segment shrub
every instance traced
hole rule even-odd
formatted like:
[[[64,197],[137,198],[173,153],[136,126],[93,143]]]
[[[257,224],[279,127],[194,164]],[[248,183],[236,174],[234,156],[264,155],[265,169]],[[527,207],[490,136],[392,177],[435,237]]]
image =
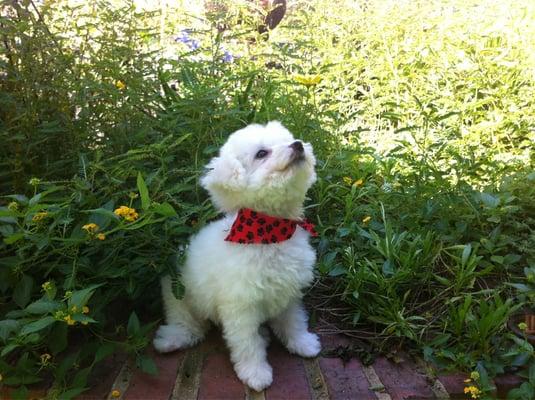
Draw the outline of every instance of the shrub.
[[[533,159],[533,45],[525,39],[533,32],[534,7],[520,1],[503,13],[502,4],[446,3],[426,2],[339,2],[339,8],[324,0],[294,2],[279,28],[265,36],[256,32],[257,10],[248,2],[234,2],[193,19],[183,9],[140,12],[133,3],[100,2],[73,8],[63,1],[37,6],[32,2],[0,5],[2,35],[0,89],[0,192],[2,196],[0,212],[0,353],[0,373],[5,384],[22,388],[38,380],[52,381],[52,393],[65,399],[83,392],[92,368],[114,351],[129,351],[142,369],[155,373],[153,363],[142,354],[159,313],[158,276],[173,273],[177,297],[183,290],[177,270],[188,237],[216,214],[196,183],[203,167],[229,133],[252,122],[280,119],[295,135],[313,143],[318,160],[318,183],[311,189],[307,212],[320,229],[318,274],[322,283],[309,301],[314,308],[318,299],[344,311],[330,317],[330,307],[318,316],[363,336],[380,351],[409,345],[439,367],[475,370],[483,377],[534,363],[530,343],[505,331],[507,318],[528,302],[529,269],[535,261]]]

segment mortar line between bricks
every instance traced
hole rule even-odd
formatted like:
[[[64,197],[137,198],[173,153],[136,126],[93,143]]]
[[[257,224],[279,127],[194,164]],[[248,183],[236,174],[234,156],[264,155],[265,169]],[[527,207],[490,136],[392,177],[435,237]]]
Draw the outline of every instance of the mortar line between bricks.
[[[312,400],[329,400],[329,396],[326,382],[320,367],[318,357],[313,359],[304,359],[303,362],[311,395],[312,395]]]
[[[432,383],[430,387],[433,392],[438,399],[450,399],[450,396],[446,389],[440,380],[430,372],[430,367],[419,357],[415,357],[417,367],[424,373],[428,380]]]
[[[369,383],[371,388],[378,388],[382,387],[386,392],[386,387],[381,381],[374,368],[370,365],[371,366],[363,366],[363,371]],[[373,390],[378,400],[392,400],[391,396],[387,393]]]
[[[259,392],[256,391],[250,388],[246,385],[244,385],[245,393],[245,400],[265,400],[265,391]]]
[[[450,399],[450,395],[449,394],[442,383],[436,378],[433,379],[433,384],[431,385],[431,389],[437,398],[438,399]]]
[[[201,375],[204,357],[204,354],[199,347],[188,349],[180,366],[171,396],[171,400],[196,400],[198,396]]]
[[[133,374],[133,370],[129,359],[127,359],[121,368],[115,379],[109,392],[106,400],[122,400],[124,395],[128,388]],[[120,393],[119,397],[112,396],[112,392],[117,389]]]

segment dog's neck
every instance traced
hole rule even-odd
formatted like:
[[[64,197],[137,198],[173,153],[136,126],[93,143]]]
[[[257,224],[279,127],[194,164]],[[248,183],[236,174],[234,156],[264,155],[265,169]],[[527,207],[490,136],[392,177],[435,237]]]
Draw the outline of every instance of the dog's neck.
[[[234,214],[238,212],[240,208],[249,208],[253,210],[270,216],[275,217],[285,218],[293,220],[298,220],[303,217],[304,213],[302,206],[296,207],[286,203],[276,204],[271,203],[266,205],[264,202],[258,202],[258,203],[241,207],[228,214]]]

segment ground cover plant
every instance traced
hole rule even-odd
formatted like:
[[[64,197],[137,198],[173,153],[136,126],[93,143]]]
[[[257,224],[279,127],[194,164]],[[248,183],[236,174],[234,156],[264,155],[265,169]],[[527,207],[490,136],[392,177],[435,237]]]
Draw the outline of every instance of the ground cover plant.
[[[293,1],[279,28],[261,36],[256,29],[263,11],[249,2],[229,2],[221,6],[142,9],[135,2],[101,2],[77,5],[63,1],[39,3],[30,2],[0,2],[0,293],[0,384],[15,388],[22,398],[31,384],[50,385],[49,397],[73,398],[88,387],[92,369],[114,352],[128,352],[146,372],[156,372],[152,361],[143,354],[160,313],[158,276],[175,271],[189,235],[216,215],[197,183],[203,166],[229,133],[249,123],[279,119],[297,136],[313,143],[318,160],[318,182],[311,191],[306,214],[320,230],[318,276],[311,303],[319,329],[341,330],[367,343],[373,351],[410,349],[438,367],[474,372],[467,394],[482,398],[492,392],[488,377],[512,369],[528,379],[510,398],[531,398],[535,387],[533,347],[524,337],[514,335],[506,326],[511,316],[533,306],[535,258],[535,180],[533,146],[535,138],[535,5],[529,2],[454,1],[340,1],[335,8],[327,0]],[[175,294],[181,296],[180,275],[174,272]]]

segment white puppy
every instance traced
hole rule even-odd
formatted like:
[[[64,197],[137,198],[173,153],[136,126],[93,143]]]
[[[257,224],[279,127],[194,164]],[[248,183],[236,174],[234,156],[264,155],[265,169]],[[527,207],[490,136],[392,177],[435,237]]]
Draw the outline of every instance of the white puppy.
[[[207,166],[208,171],[201,181],[202,186],[208,190],[215,205],[226,215],[223,219],[210,223],[192,238],[187,253],[187,261],[181,269],[182,279],[186,289],[184,299],[178,300],[172,295],[170,278],[161,279],[167,325],[159,326],[153,345],[162,353],[194,345],[202,339],[211,321],[220,324],[238,377],[251,388],[259,391],[272,384],[272,369],[266,358],[267,339],[260,332],[261,324],[268,322],[273,331],[290,352],[306,357],[315,357],[321,348],[318,336],[307,331],[307,316],[302,304],[302,290],[312,282],[315,253],[308,241],[309,233],[294,221],[300,221],[303,216],[302,206],[307,190],[315,181],[315,159],[310,145],[295,140],[289,131],[278,122],[270,122],[265,126],[251,125],[232,134],[219,153]],[[235,233],[237,213],[242,209],[254,210],[252,215],[264,215],[295,224],[295,232],[284,237],[283,241],[272,243],[271,236],[261,236],[263,243],[245,243],[229,241],[229,232]]]

